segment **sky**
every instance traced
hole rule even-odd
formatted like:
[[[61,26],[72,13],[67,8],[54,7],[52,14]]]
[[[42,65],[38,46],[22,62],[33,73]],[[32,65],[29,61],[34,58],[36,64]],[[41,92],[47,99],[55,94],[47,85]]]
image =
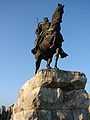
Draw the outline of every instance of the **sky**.
[[[65,70],[76,71],[80,71],[85,73],[87,77],[87,82],[85,90],[86,89],[90,94],[90,40],[90,0],[0,0],[0,105],[7,105],[12,104],[16,101],[18,94],[18,92],[21,87],[25,82],[27,80],[32,78],[34,74],[35,68],[35,61],[34,57],[31,53],[31,50],[34,46],[35,34],[35,30],[37,27],[37,23],[43,20],[44,19],[42,18],[47,16],[51,21],[51,17],[58,3],[63,3],[64,5],[64,10],[63,21],[61,25],[62,30],[62,34],[64,38],[63,48],[69,55],[69,57],[61,60],[59,60],[58,65],[59,68]],[[40,69],[45,68],[46,62],[42,61]],[[54,63],[54,59],[53,58],[52,66],[53,68]]]

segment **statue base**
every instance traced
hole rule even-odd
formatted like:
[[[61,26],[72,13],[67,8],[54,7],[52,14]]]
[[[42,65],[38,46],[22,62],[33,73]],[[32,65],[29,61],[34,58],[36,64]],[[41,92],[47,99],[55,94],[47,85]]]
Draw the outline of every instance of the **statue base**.
[[[84,73],[77,72],[67,71],[52,69],[46,69],[38,72],[31,80],[27,80],[20,90],[19,93],[18,97],[13,109],[13,120],[80,120],[85,119],[83,120],[88,120],[88,108],[90,104],[90,99],[87,92],[85,90],[86,81],[87,81],[86,77]]]

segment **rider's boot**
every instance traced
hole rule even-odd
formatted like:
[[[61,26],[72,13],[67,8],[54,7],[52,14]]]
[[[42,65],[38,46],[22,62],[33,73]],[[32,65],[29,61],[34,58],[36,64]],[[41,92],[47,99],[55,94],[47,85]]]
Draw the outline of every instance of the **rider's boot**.
[[[34,54],[36,54],[37,50],[37,46],[36,46],[30,51]]]

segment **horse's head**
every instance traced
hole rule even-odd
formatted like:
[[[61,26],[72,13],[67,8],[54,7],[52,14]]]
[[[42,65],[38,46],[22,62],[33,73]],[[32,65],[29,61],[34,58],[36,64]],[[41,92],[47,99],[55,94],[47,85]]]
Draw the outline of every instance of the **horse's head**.
[[[62,18],[64,11],[64,5],[58,3],[58,5],[54,12],[53,16],[52,17],[52,22],[51,20],[52,24],[57,23],[61,23],[62,22]]]
[[[64,5],[58,3],[58,8],[57,6],[56,11],[60,12],[60,14],[63,14],[64,12]]]

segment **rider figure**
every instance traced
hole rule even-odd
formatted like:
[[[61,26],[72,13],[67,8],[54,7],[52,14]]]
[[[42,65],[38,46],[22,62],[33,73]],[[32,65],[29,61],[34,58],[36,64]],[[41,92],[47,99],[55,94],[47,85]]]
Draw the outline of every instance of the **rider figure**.
[[[35,48],[32,49],[32,53],[35,54],[36,52],[40,42],[42,42],[44,36],[46,31],[48,30],[50,26],[50,21],[49,23],[48,17],[44,17],[43,22],[41,22],[39,23],[35,33],[36,33],[37,39],[36,37],[35,44]]]

